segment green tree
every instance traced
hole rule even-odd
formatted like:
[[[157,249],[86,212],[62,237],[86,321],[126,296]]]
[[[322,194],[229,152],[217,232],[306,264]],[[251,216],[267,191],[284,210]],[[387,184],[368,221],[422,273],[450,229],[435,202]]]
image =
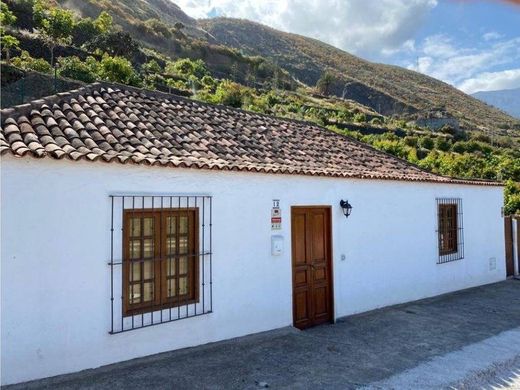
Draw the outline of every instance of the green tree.
[[[126,58],[120,57],[113,57],[105,54],[100,62],[100,66],[99,75],[102,79],[107,80],[113,82],[118,82],[124,84],[135,85],[139,84],[137,75],[130,62]]]
[[[10,56],[11,50],[20,48],[19,47],[19,40],[16,38],[10,35],[6,34],[2,34],[1,38],[1,42],[2,50],[6,55],[6,62],[10,64]]]
[[[162,73],[163,69],[161,67],[157,62],[155,59],[153,59],[142,65],[142,70],[147,73],[151,73],[158,74]]]
[[[2,2],[0,2],[0,26],[7,26],[12,25],[16,22],[17,18],[16,17],[13,13],[8,7],[6,3]]]
[[[238,108],[242,107],[243,100],[245,95],[245,91],[243,87],[239,84],[228,80],[223,80],[218,86],[215,93],[215,98],[216,102],[222,104]]]
[[[449,151],[451,147],[451,143],[447,138],[443,137],[438,137],[435,142],[435,146],[438,150],[445,151]]]
[[[87,83],[91,83],[95,81],[97,77],[100,70],[100,65],[98,61],[93,57],[89,57],[84,61],[76,56],[72,56],[70,57],[60,57],[58,61],[59,65],[59,69],[58,72],[60,76],[82,81]]]
[[[12,50],[19,47],[19,40],[13,36],[6,33],[4,27],[11,25],[15,23],[17,18],[9,9],[5,3],[1,2],[0,5],[0,33],[1,37],[0,41],[2,50],[6,55],[6,62],[10,64],[10,55]]]
[[[108,33],[100,34],[93,39],[85,43],[84,47],[91,52],[100,51],[103,53],[107,53],[112,56],[124,57],[130,59],[139,51],[139,44],[126,32],[110,32]]]
[[[435,144],[433,139],[429,137],[422,137],[419,139],[419,143],[420,147],[430,150],[434,149]]]
[[[113,26],[113,20],[111,16],[106,11],[102,11],[98,16],[93,22],[94,26],[99,33],[104,34],[108,33],[112,30]]]
[[[329,72],[324,72],[318,80],[316,84],[316,89],[317,87],[318,92],[324,95],[328,95],[330,91],[330,89],[333,84],[335,80],[333,74]]]
[[[95,38],[99,33],[95,25],[93,20],[90,18],[82,18],[75,24],[74,29],[72,33],[72,41],[76,46],[80,46],[86,42],[91,40]]]
[[[55,7],[48,7],[42,0],[36,0],[33,7],[34,17],[38,24],[38,33],[49,48],[50,52],[50,61],[51,67],[54,63],[54,51],[56,46],[70,44],[75,23],[74,15],[71,11]]]
[[[507,215],[516,214],[520,214],[520,183],[517,183],[512,180],[508,180],[505,187],[504,194],[504,214]]]
[[[168,74],[177,75],[185,77],[194,76],[198,79],[202,79],[204,76],[209,75],[209,71],[208,71],[204,62],[200,59],[196,60],[192,60],[187,58],[183,58],[185,59],[180,59],[174,62],[169,62],[166,66],[164,71]]]

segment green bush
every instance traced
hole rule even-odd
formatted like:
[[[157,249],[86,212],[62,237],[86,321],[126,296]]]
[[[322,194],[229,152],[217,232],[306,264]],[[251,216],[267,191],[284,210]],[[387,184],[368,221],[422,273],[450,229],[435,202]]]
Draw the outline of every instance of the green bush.
[[[365,123],[367,119],[365,114],[361,112],[354,114],[354,122],[359,123]]]
[[[242,105],[246,92],[245,88],[239,84],[228,80],[223,80],[218,86],[216,90],[215,97],[215,101],[221,104],[227,105],[233,107],[239,108],[243,106]]]
[[[199,79],[201,79],[205,76],[210,74],[209,73],[204,62],[200,59],[196,60],[193,60],[186,58],[173,62],[169,62],[166,66],[164,71],[168,74],[177,75],[185,77],[194,76]]]
[[[165,23],[158,19],[154,18],[145,20],[144,25],[148,31],[154,34],[163,36],[165,38],[169,39],[172,37],[172,33],[170,29]]]
[[[213,92],[215,91],[218,84],[216,80],[212,77],[209,75],[205,75],[201,80],[201,84],[203,88],[211,92]]]
[[[85,49],[94,52],[100,51],[102,53],[107,53],[112,56],[131,58],[139,51],[139,44],[126,32],[110,32],[98,35],[93,39],[84,44]]]
[[[438,150],[445,151],[445,152],[450,150],[452,145],[451,146],[451,141],[447,139],[444,137],[438,137],[435,142],[435,145]]]
[[[95,81],[98,76],[100,70],[100,66],[99,62],[92,57],[88,57],[86,61],[82,60],[76,56],[70,57],[60,57],[58,61],[59,65],[58,72],[60,76],[82,81],[87,83],[91,83]]]
[[[520,214],[520,183],[516,183],[512,180],[507,180],[504,192],[504,214],[507,215],[516,214]]]
[[[407,146],[414,147],[418,147],[418,138],[414,136],[405,136],[404,139],[404,141]]]
[[[117,57],[113,57],[108,55],[104,55],[100,63],[99,75],[102,79],[107,80],[113,82],[118,82],[124,84],[135,85],[139,86],[140,82],[134,69],[133,68],[131,63],[126,58],[115,56]]]
[[[153,59],[142,65],[142,70],[146,72],[147,73],[155,73],[157,74],[162,73],[163,69],[161,67],[157,62],[155,59]]]
[[[435,144],[433,139],[429,137],[421,137],[419,140],[419,146],[425,149],[431,150],[434,148]]]
[[[44,73],[51,73],[52,69],[51,65],[47,61],[43,59],[38,59],[31,57],[27,51],[22,51],[19,57],[14,57],[11,61],[12,65],[21,68],[25,70],[32,70]]]

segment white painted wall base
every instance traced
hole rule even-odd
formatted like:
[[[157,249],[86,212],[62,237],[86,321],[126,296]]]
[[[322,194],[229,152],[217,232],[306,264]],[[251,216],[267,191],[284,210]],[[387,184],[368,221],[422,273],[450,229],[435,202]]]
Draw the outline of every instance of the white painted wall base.
[[[354,180],[300,176],[208,171],[65,161],[4,158],[2,162],[1,269],[1,353],[2,385],[76,371],[169,350],[191,346],[292,325],[292,285],[290,241],[290,207],[298,205],[332,205],[334,294],[335,318],[505,279],[503,222],[500,215],[503,188],[407,182]],[[110,336],[110,276],[107,264],[110,253],[110,193],[142,193],[159,194],[189,193],[213,195],[213,314]],[[464,218],[465,259],[450,263],[437,265],[436,197],[461,197],[463,202]],[[270,215],[273,199],[280,199],[283,220],[281,231],[271,232]],[[284,253],[280,256],[271,256],[271,234],[284,236]],[[347,221],[339,208],[339,199],[348,199],[355,209]],[[491,266],[491,258],[496,258],[496,268]]]

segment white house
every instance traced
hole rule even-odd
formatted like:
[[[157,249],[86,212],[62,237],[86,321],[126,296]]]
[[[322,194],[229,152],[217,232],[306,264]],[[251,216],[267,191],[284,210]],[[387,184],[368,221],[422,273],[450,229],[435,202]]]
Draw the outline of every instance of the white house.
[[[312,124],[201,103],[171,95],[106,84],[96,84],[2,111],[1,150],[1,369],[2,385],[81,370],[166,351],[293,325],[301,329],[353,314],[505,279],[501,184],[493,182],[464,180],[437,176],[361,143]]]

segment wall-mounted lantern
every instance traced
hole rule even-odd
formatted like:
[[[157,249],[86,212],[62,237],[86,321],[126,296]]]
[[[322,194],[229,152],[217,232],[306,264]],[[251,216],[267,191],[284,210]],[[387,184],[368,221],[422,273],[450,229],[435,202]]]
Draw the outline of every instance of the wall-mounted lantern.
[[[343,214],[344,214],[347,219],[351,213],[352,209],[352,207],[348,200],[340,200],[340,207],[342,208]]]

